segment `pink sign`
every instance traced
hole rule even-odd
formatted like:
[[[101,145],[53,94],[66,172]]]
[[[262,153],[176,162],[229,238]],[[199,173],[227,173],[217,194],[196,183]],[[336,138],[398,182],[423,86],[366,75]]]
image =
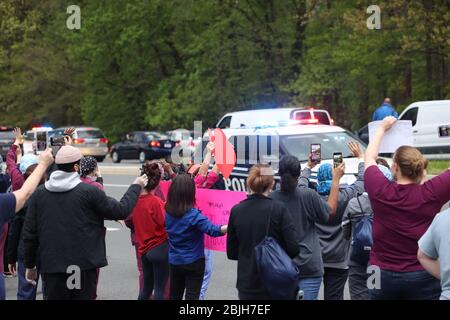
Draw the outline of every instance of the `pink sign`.
[[[197,206],[204,215],[213,223],[217,225],[227,225],[232,207],[246,198],[247,194],[244,192],[237,192],[221,190],[197,189],[196,198]],[[212,250],[226,252],[226,236],[216,237],[216,238],[205,235],[205,248]]]
[[[197,206],[204,215],[213,223],[217,225],[227,225],[229,219],[231,208],[243,200],[248,196],[245,192],[238,192],[221,190],[201,189],[196,189],[196,200]],[[226,236],[216,237],[216,238],[205,235],[205,248],[212,250],[226,252]],[[160,187],[167,200],[167,196],[170,185],[170,181],[161,181]]]

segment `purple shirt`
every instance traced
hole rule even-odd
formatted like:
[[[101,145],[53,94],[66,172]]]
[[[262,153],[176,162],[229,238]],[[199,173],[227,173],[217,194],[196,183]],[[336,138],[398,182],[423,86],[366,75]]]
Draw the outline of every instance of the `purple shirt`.
[[[14,144],[12,144],[8,152],[6,158],[6,162],[9,174],[11,178],[12,187],[12,191],[14,191],[19,190],[22,186],[24,182],[24,178],[18,167],[16,163],[17,157],[17,150],[18,146]]]
[[[382,269],[397,272],[410,272],[424,270],[417,259],[418,241],[426,231],[432,222],[436,214],[440,212],[442,207],[450,198],[450,170],[422,184],[416,184],[400,185],[394,182],[389,182],[382,173],[375,164],[365,170],[365,188],[369,196],[374,214],[373,227],[373,243],[369,264],[378,266]]]

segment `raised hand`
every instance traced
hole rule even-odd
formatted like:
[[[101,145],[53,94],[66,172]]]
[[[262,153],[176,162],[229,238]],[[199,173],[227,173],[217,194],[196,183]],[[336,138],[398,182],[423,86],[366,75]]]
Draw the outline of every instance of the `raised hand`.
[[[359,144],[359,143],[353,141],[348,144],[348,147],[354,156],[358,158],[363,158],[364,155]]]
[[[389,116],[384,118],[380,126],[384,131],[388,131],[394,125],[397,120],[396,118],[392,116]]]
[[[14,128],[13,132],[15,137],[15,141],[14,144],[19,146],[22,141],[22,133],[20,128],[19,127],[15,127],[17,128]]]
[[[337,179],[339,180],[344,176],[345,172],[345,162],[343,162],[343,163],[338,166],[339,167],[333,168],[333,179]]]
[[[52,152],[52,149],[48,148],[45,151],[40,154],[38,159],[39,163],[39,164],[43,164],[47,167],[48,167],[52,164],[54,160]]]
[[[133,184],[139,184],[143,189],[148,183],[148,178],[146,174],[145,174],[141,176],[136,178]]]

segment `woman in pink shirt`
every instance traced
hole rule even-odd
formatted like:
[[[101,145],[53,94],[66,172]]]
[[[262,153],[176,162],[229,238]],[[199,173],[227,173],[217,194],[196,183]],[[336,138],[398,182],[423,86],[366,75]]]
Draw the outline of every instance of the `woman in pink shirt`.
[[[408,300],[417,299],[421,300],[438,299],[441,291],[439,281],[426,272],[417,259],[418,241],[428,228],[436,215],[445,203],[450,200],[450,169],[424,183],[425,159],[418,149],[408,146],[403,146],[397,149],[393,157],[393,163],[391,168],[395,181],[391,182],[383,175],[376,165],[380,144],[384,135],[394,124],[396,119],[392,117],[386,117],[381,124],[366,150],[365,165],[365,188],[369,196],[374,215],[373,226],[373,244],[369,264],[370,271],[369,283],[373,288],[369,287],[371,299],[404,299]]]

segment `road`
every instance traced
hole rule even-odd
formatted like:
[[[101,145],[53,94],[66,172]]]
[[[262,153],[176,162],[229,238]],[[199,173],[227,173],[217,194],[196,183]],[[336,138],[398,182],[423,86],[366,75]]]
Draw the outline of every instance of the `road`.
[[[117,222],[108,221],[104,224],[107,226],[106,245],[107,250],[108,266],[101,269],[98,290],[98,299],[117,300],[132,300],[137,299],[138,293],[138,274],[134,249],[131,245],[129,229],[123,227]],[[235,289],[237,268],[236,262],[228,260],[223,252],[215,252],[213,260],[213,273],[207,293],[206,299],[217,299],[230,300],[237,299],[237,290]],[[104,163],[100,167],[104,177],[105,190],[107,194],[117,199],[121,197],[126,190],[128,185],[132,182],[139,172],[139,162],[128,161],[120,164]],[[17,278],[6,278],[7,300],[15,300],[17,289]],[[39,285],[38,292],[38,299],[42,299],[41,289]],[[348,299],[348,289],[346,289],[346,299]]]

